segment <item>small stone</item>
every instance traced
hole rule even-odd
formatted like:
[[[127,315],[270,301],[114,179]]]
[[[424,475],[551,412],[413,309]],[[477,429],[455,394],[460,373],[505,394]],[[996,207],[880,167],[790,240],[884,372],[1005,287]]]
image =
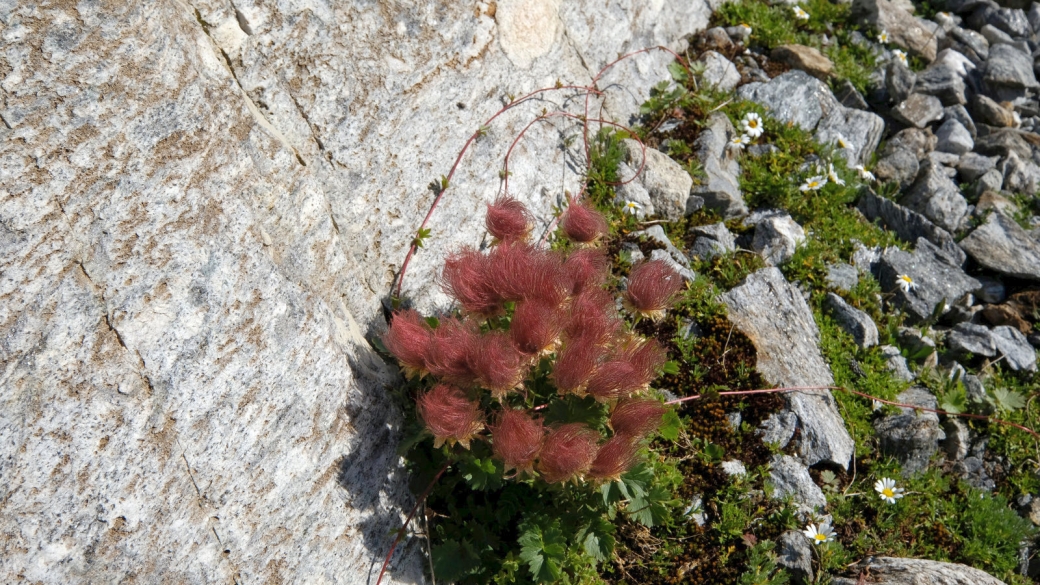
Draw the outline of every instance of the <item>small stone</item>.
[[[940,119],[944,111],[941,101],[933,96],[921,94],[913,94],[897,105],[892,111],[892,115],[897,119],[907,124],[919,128],[923,128],[931,122]]]
[[[900,202],[904,206],[923,215],[940,227],[952,233],[956,232],[968,215],[968,206],[957,185],[941,170],[940,166],[927,161],[922,166],[914,183]]]
[[[968,73],[964,70],[969,66],[974,70],[974,65],[960,54],[950,49],[945,49],[945,59],[938,59],[917,75],[917,82],[914,87],[915,92],[936,96],[944,106],[949,106],[966,103],[964,76]]]
[[[747,475],[747,471],[743,463],[738,460],[731,460],[729,461],[725,461],[720,464],[722,471],[727,475],[731,477],[745,476]]]
[[[985,173],[979,178],[975,188],[975,193],[977,197],[981,197],[985,192],[998,192],[1002,189],[1004,178],[1003,174],[1000,170],[992,169]]]
[[[946,120],[939,128],[936,133],[937,139],[937,150],[957,155],[961,155],[970,152],[974,146],[974,142],[968,130],[959,122],[951,118]]]
[[[974,182],[988,171],[994,169],[1000,157],[988,157],[972,152],[963,154],[957,164],[957,169],[961,180],[965,182]]]
[[[700,61],[704,66],[704,72],[701,79],[709,86],[714,87],[721,91],[729,91],[735,88],[740,81],[741,78],[734,64],[727,59],[722,55],[714,51],[707,51],[701,55]],[[734,27],[739,28],[743,29],[743,27]]]
[[[1040,168],[1030,159],[1023,159],[1015,152],[1009,152],[1007,157],[997,166],[1003,175],[1003,188],[1009,191],[1035,194],[1040,187]]]
[[[757,223],[751,247],[757,252],[771,265],[781,265],[794,255],[798,245],[805,241],[805,231],[789,215],[785,214],[767,218]]]
[[[886,368],[898,379],[906,381],[912,381],[915,377],[909,368],[905,357],[901,355],[899,348],[889,345],[884,345],[879,348],[880,352],[886,363]]]
[[[964,105],[959,104],[950,106],[944,108],[944,113],[943,120],[955,120],[961,124],[969,133],[973,141],[977,135],[977,128]]]
[[[980,122],[991,126],[1004,127],[1013,127],[1015,123],[1014,119],[1013,110],[1004,106],[992,99],[984,95],[980,94],[974,97],[972,101],[972,108],[976,119]]]
[[[733,47],[733,42],[723,27],[713,27],[702,32],[699,36],[699,45],[705,49],[726,52],[730,51]]]
[[[863,188],[857,206],[867,219],[874,221],[880,220],[881,225],[894,232],[900,238],[909,242],[916,242],[918,238],[925,238],[940,248],[958,264],[963,263],[967,256],[960,248],[950,233],[934,224],[927,218],[890,200],[876,195],[868,188]]]
[[[1002,303],[1006,298],[1006,290],[1005,285],[1001,281],[994,278],[979,275],[978,279],[981,283],[981,287],[974,292],[982,302],[989,303]]]
[[[999,44],[991,47],[983,78],[987,84],[1015,88],[1033,88],[1040,87],[1033,71],[1033,64],[1030,55],[1006,44]]]
[[[813,557],[810,542],[802,532],[797,530],[789,530],[780,535],[777,564],[786,568],[792,575],[797,583],[813,583]]]
[[[914,127],[908,127],[898,132],[888,140],[885,147],[882,151],[881,156],[885,156],[898,150],[908,150],[919,160],[925,158],[927,154],[935,149],[937,143],[937,139],[929,128],[922,129]]]
[[[661,260],[667,264],[681,277],[684,282],[690,282],[696,279],[696,274],[690,268],[679,263],[674,258],[669,252],[659,249],[651,251],[650,260]]]
[[[960,242],[960,246],[980,265],[993,271],[1013,277],[1036,281],[1040,280],[1040,242],[1033,238],[1013,220],[995,212],[989,216],[984,224],[978,227]]]
[[[943,421],[942,426],[946,437],[942,444],[943,449],[946,454],[948,459],[952,461],[958,461],[964,459],[968,453],[971,441],[971,432],[967,425],[960,419],[956,417],[950,416]]]
[[[703,200],[705,207],[718,213],[723,219],[727,219],[745,216],[748,211],[739,188],[739,166],[728,148],[729,141],[735,134],[735,130],[726,115],[719,111],[710,116],[706,125],[702,130],[694,145],[694,150],[703,167],[706,176],[699,185],[693,188],[693,194]]]
[[[787,446],[794,434],[797,428],[798,418],[794,413],[785,410],[772,414],[761,423],[757,431],[764,443],[770,443],[782,449]]]
[[[1017,329],[1009,326],[1000,326],[993,329],[993,335],[998,349],[1008,366],[1013,370],[1035,372],[1037,368],[1036,352],[1024,334]]]
[[[900,346],[905,347],[912,356],[925,356],[935,351],[936,345],[934,340],[929,337],[922,334],[918,329],[910,327],[899,327],[897,335]]]
[[[859,272],[854,266],[843,263],[837,263],[828,266],[827,274],[824,279],[829,287],[846,292],[850,291],[857,286],[859,279]]]
[[[883,291],[892,293],[892,301],[902,306],[907,312],[911,323],[927,320],[940,302],[951,304],[980,286],[979,281],[971,277],[945,252],[923,238],[918,238],[916,248],[912,254],[894,248],[886,248],[882,254],[879,264],[878,277]],[[899,288],[896,279],[897,275],[908,275],[917,286],[905,291]]]
[[[793,457],[786,455],[775,455],[771,461],[770,478],[774,488],[774,499],[781,500],[790,496],[793,502],[821,512],[827,506],[826,498],[819,486],[812,479],[806,466]]]
[[[960,357],[971,355],[989,357],[995,357],[998,351],[996,343],[991,330],[984,326],[971,323],[960,323],[953,328],[948,335],[946,341],[947,346],[954,355]]]
[[[919,171],[919,162],[914,153],[906,149],[898,149],[879,160],[874,169],[874,173],[881,181],[898,183],[901,188],[906,188],[913,183]]]
[[[902,102],[910,96],[914,88],[917,78],[916,74],[905,65],[897,59],[893,59],[886,67],[885,83],[891,100],[896,103]]]
[[[1032,2],[1026,15],[1032,29],[1034,33],[1040,33],[1040,5],[1036,2]]]
[[[720,222],[706,226],[698,226],[688,229],[689,233],[696,237],[690,251],[690,256],[708,260],[718,255],[735,251],[735,237],[726,227],[724,223]]]
[[[860,574],[870,574],[870,584],[879,585],[1005,585],[1002,581],[991,576],[983,570],[960,564],[920,559],[869,556],[862,562],[854,566],[854,572]],[[845,581],[850,585],[855,585],[859,579],[849,579]],[[834,585],[846,585],[835,580]]]
[[[787,64],[794,69],[802,70],[817,78],[825,81],[833,74],[834,64],[817,49],[797,44],[775,46],[770,55],[772,60]]]
[[[1017,207],[1015,203],[994,191],[985,191],[980,196],[973,213],[979,217],[985,217],[987,213],[992,212],[1000,213],[1008,217],[1013,217]]]
[[[637,180],[646,190],[657,214],[670,221],[677,221],[685,215],[693,181],[684,168],[665,154],[653,148],[645,147],[646,161]],[[627,162],[631,168],[638,169],[642,162],[644,147],[634,140],[626,139],[623,143],[626,152]]]
[[[726,412],[726,416],[729,428],[735,432],[739,431],[742,420],[742,414],[738,411]]]
[[[690,502],[684,510],[683,517],[694,522],[701,527],[706,526],[707,520],[703,507],[703,497],[699,494],[693,496]]]
[[[949,31],[951,38],[963,44],[965,48],[969,49],[977,55],[979,59],[983,61],[988,58],[990,44],[988,40],[982,35],[976,31],[959,27],[956,27]]]
[[[835,93],[835,97],[840,103],[846,107],[860,110],[869,111],[870,108],[862,94],[855,88],[849,80],[844,80],[839,85]]]
[[[903,465],[903,474],[907,476],[923,471],[928,465],[930,459],[938,450],[939,440],[946,439],[939,425],[938,417],[934,412],[916,411],[911,408],[901,408],[901,414],[887,416],[876,421],[874,427],[879,439],[881,451],[900,460]],[[913,387],[898,395],[896,401],[902,403],[932,409],[937,409],[937,400],[927,389],[920,387]]]
[[[938,24],[914,16],[894,2],[887,0],[852,0],[852,16],[856,22],[869,24],[874,29],[888,31],[891,43],[922,57],[928,62],[934,61],[937,53],[937,43],[941,30]]]
[[[965,458],[954,465],[953,471],[971,486],[977,489],[988,492],[992,491],[996,486],[995,481],[988,475],[983,460],[976,455],[972,455]],[[968,581],[971,583],[977,583],[977,581]]]
[[[1015,46],[1015,41],[1009,34],[990,24],[986,24],[979,29],[980,34],[987,40],[991,48],[996,45],[1001,44],[1011,46]]]
[[[867,348],[878,344],[879,338],[877,327],[869,316],[864,312],[849,305],[839,296],[833,293],[828,292],[824,304],[830,311],[842,329],[851,335],[859,348]]]
[[[633,202],[637,204],[635,215],[637,219],[643,219],[656,213],[650,196],[640,180],[637,179],[615,187],[615,204],[620,207],[629,202]],[[618,175],[623,181],[635,176],[635,169],[631,168],[626,162],[622,161],[618,163]]]
[[[1025,11],[1017,8],[1001,8],[988,12],[986,16],[986,22],[1007,33],[1012,37],[1019,37],[1019,38],[1032,36],[1033,32]]]

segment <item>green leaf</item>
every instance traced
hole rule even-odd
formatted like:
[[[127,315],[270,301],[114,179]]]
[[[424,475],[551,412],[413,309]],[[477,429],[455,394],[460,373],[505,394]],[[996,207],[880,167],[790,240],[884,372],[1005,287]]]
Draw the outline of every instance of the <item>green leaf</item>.
[[[586,553],[598,562],[606,561],[613,551],[615,544],[614,532],[615,528],[613,524],[601,516],[597,517],[579,531],[575,540],[581,542]]]
[[[583,423],[594,429],[600,430],[604,427],[607,413],[605,406],[590,396],[579,398],[573,395],[568,395],[562,398],[553,400],[545,411],[544,420],[546,424],[558,423]]]
[[[725,453],[724,448],[713,443],[707,443],[704,448],[704,455],[711,461],[719,461],[724,457]]]
[[[662,423],[658,430],[659,435],[666,440],[672,441],[677,440],[681,426],[681,421],[677,413],[674,409],[668,409],[662,417]]]
[[[685,67],[677,61],[673,61],[668,67],[668,70],[673,80],[679,83],[685,83],[688,79],[688,73]]]
[[[670,518],[669,508],[674,507],[678,502],[664,486],[654,485],[643,496],[631,498],[626,512],[631,518],[649,528],[667,523]]]
[[[448,582],[456,581],[471,573],[480,566],[480,559],[472,545],[467,541],[447,540],[434,546],[432,550],[433,570],[438,579]]]
[[[1017,392],[1003,388],[996,388],[993,392],[997,407],[1002,411],[1009,412],[1026,407],[1026,400],[1023,395]]]
[[[561,569],[560,565],[565,558],[566,552],[565,540],[560,525],[560,519],[550,521],[545,521],[538,523],[531,522],[521,526],[522,532],[518,540],[521,548],[520,560],[527,563],[532,576],[540,583],[552,582],[558,580],[561,574]]]
[[[430,237],[432,231],[428,228],[420,228],[418,231],[416,236],[413,240],[413,244],[418,248],[422,248],[426,239]]]
[[[460,462],[460,471],[469,486],[476,490],[493,490],[501,487],[504,469],[500,468],[498,462],[491,458],[483,459],[474,457],[470,459]]]
[[[435,329],[439,326],[439,320],[436,316],[425,317],[425,321],[429,326],[430,328]]]
[[[662,369],[662,373],[668,375],[678,375],[680,372],[680,367],[677,361],[671,360],[663,365]]]

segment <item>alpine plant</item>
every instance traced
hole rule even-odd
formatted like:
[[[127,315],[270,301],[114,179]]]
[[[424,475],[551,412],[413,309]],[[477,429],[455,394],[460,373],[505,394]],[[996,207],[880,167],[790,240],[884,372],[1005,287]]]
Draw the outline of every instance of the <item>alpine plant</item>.
[[[485,224],[494,241],[487,251],[464,247],[446,258],[440,281],[443,290],[457,302],[458,315],[426,320],[412,309],[395,311],[382,341],[408,377],[421,379],[416,411],[436,448],[469,449],[474,441],[487,442],[494,457],[515,477],[536,477],[548,483],[616,480],[637,462],[640,449],[660,425],[667,407],[651,393],[650,386],[668,359],[665,350],[655,341],[635,334],[617,311],[616,291],[609,288],[610,260],[599,244],[609,232],[605,218],[588,203],[572,200],[561,218],[561,232],[570,242],[566,252],[545,250],[530,242],[532,219],[527,209],[517,200],[505,196],[488,205]],[[650,261],[633,267],[621,302],[637,318],[661,319],[683,287],[681,278],[666,262]],[[543,417],[554,401],[592,398],[610,415],[596,429],[583,422],[547,422]],[[531,400],[532,390],[539,388],[543,398]],[[545,404],[545,383],[551,392]]]

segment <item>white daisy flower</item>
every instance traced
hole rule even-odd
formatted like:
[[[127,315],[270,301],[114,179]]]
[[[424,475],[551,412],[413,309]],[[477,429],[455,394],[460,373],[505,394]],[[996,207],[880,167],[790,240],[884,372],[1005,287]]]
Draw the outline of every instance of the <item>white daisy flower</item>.
[[[792,9],[796,18],[800,20],[808,20],[811,16],[804,10],[798,6],[793,6]]]
[[[835,534],[830,524],[821,524],[818,526],[814,524],[809,524],[802,532],[816,545],[832,541],[834,538]]]
[[[879,34],[877,38],[878,42],[881,43],[888,43],[889,41],[889,35],[886,30],[882,30]]]
[[[897,285],[905,294],[912,290],[916,289],[918,285],[917,285],[909,275],[901,274],[896,276]]]
[[[881,402],[875,399],[872,399],[872,410],[875,412],[881,411],[884,407],[884,403]]]
[[[896,500],[903,497],[904,489],[896,487],[896,482],[890,478],[883,478],[876,481],[874,488],[881,498],[881,499],[890,504],[896,503]]]
[[[820,190],[819,189],[827,183],[827,177],[821,175],[809,178],[798,188],[803,192]]]
[[[907,54],[903,51],[898,49],[894,49],[893,53],[896,59],[897,59],[904,65],[908,65]]]
[[[744,29],[745,29],[747,37],[748,36],[752,35],[753,30],[751,26],[745,23],[741,23],[738,25]]]
[[[845,181],[839,177],[834,168],[831,162],[828,167],[828,179],[833,182],[841,186],[845,186]]]
[[[764,129],[761,117],[758,113],[750,112],[745,115],[741,121],[741,128],[750,138],[758,138],[763,133]]]
[[[835,142],[838,147],[844,149],[850,148],[853,146],[840,134],[836,134]]]
[[[634,215],[641,210],[640,204],[634,201],[627,201],[622,205],[623,212],[629,214]]]
[[[748,134],[743,134],[739,136],[736,136],[730,141],[729,146],[739,149],[744,149],[746,145],[750,143],[751,139]]]
[[[865,169],[864,165],[858,164],[853,167],[858,173],[860,179],[873,182],[876,181],[875,175],[871,172]]]

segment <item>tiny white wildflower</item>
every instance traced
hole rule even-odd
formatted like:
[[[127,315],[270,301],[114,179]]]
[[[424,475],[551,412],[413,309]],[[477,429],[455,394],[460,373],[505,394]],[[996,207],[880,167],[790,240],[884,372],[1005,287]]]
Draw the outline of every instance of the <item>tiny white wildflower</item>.
[[[749,135],[743,134],[733,138],[729,144],[731,147],[739,149],[744,149],[746,145],[750,143],[751,139]]]
[[[819,189],[827,183],[827,178],[822,175],[809,178],[798,188],[803,192],[820,190]]]
[[[889,41],[889,35],[886,30],[882,30],[879,34],[877,38],[878,42],[881,43],[888,43]]]
[[[893,53],[896,59],[897,59],[904,65],[908,65],[907,54],[903,51],[898,49],[894,49]]]
[[[758,113],[750,112],[745,115],[741,121],[741,128],[750,138],[758,138],[763,133],[764,129],[761,117]]]
[[[950,18],[951,16],[950,12],[946,12],[942,11],[944,12],[939,12],[935,15],[944,18]]]
[[[890,504],[896,503],[896,500],[903,497],[904,489],[896,487],[896,482],[890,478],[880,478],[875,484],[874,488],[881,498],[881,499]]]
[[[796,18],[800,20],[808,20],[811,16],[804,10],[798,6],[793,6],[792,9]]]
[[[872,409],[874,412],[878,412],[884,408],[884,403],[881,402],[875,399],[872,399]]]
[[[845,181],[839,177],[834,168],[831,162],[828,167],[828,179],[833,182],[841,186],[845,186]]]
[[[851,148],[851,144],[840,134],[836,134],[835,142],[839,148],[845,149],[847,148]]]
[[[896,276],[897,286],[905,293],[906,293],[917,288],[917,285],[909,275],[901,274]]]
[[[821,524],[818,526],[814,524],[809,524],[802,532],[816,545],[832,541],[834,538],[835,534],[830,524]]]
[[[853,167],[858,173],[860,179],[870,181],[872,182],[877,181],[875,175],[871,172],[865,169],[864,165],[858,164]]]
[[[623,205],[623,212],[629,214],[634,215],[641,210],[640,204],[634,201],[626,201]]]
[[[753,30],[751,26],[745,23],[740,23],[739,26],[746,30],[746,35],[749,36],[752,34]]]

